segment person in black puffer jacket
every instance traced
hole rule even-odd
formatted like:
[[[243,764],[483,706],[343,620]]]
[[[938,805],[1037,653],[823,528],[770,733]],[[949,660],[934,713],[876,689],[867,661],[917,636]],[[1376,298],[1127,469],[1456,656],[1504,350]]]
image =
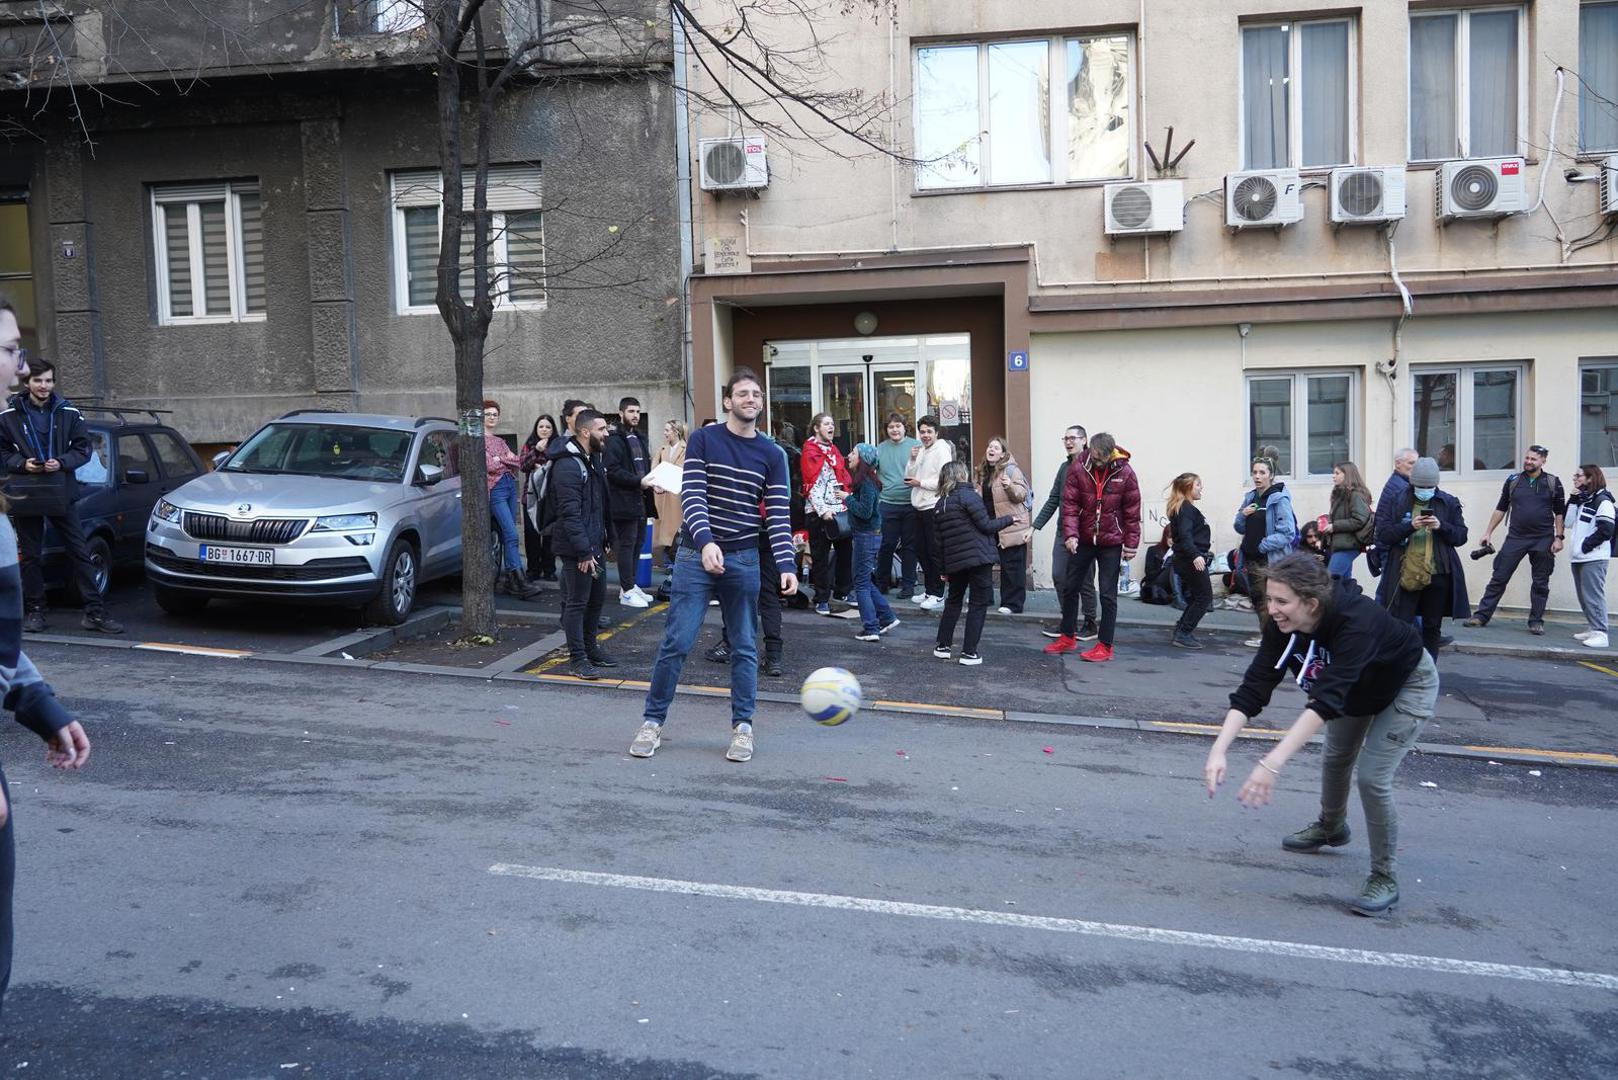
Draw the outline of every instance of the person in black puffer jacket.
[[[949,660],[954,630],[965,598],[970,595],[963,646],[958,663],[973,667],[983,662],[977,650],[987,611],[993,596],[993,567],[999,562],[998,534],[1013,523],[1010,514],[991,519],[979,494],[972,487],[970,466],[958,461],[944,464],[939,476],[940,499],[935,509],[935,527],[942,555],[942,571],[948,579],[947,597],[941,616],[934,656]]]

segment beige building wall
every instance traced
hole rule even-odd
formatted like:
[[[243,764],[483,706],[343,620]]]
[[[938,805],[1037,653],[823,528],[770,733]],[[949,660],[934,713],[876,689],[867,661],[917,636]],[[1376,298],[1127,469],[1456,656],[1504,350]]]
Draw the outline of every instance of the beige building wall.
[[[1204,480],[1202,510],[1213,527],[1215,550],[1226,551],[1240,542],[1231,524],[1242,493],[1249,488],[1244,373],[1264,370],[1353,369],[1357,375],[1362,470],[1375,495],[1390,474],[1393,452],[1411,441],[1411,370],[1424,364],[1489,361],[1523,361],[1530,371],[1523,400],[1522,442],[1542,442],[1552,451],[1548,470],[1560,476],[1570,492],[1579,420],[1578,360],[1609,354],[1618,338],[1618,311],[1564,313],[1551,325],[1540,315],[1439,317],[1407,324],[1402,367],[1390,386],[1374,367],[1389,355],[1391,325],[1378,320],[1254,325],[1244,343],[1236,326],[1035,335],[1032,349],[1034,474],[1044,494],[1062,458],[1060,435],[1070,423],[1112,433],[1132,455],[1143,496],[1144,543],[1160,537],[1169,482],[1181,471],[1196,471]],[[1473,541],[1480,539],[1507,473],[1488,472],[1442,484],[1462,501]],[[1300,523],[1327,511],[1330,493],[1329,478],[1287,479]],[[1577,610],[1565,554],[1552,580],[1551,608]],[[1036,537],[1034,566],[1040,583],[1048,585],[1054,522]],[[1475,605],[1488,580],[1491,562],[1466,560],[1470,597]],[[1505,607],[1527,607],[1528,574],[1524,563],[1502,601]],[[1370,584],[1361,559],[1355,572],[1362,584]],[[1616,590],[1609,592],[1609,605],[1618,611]],[[1497,547],[1505,534],[1504,525],[1494,534]]]

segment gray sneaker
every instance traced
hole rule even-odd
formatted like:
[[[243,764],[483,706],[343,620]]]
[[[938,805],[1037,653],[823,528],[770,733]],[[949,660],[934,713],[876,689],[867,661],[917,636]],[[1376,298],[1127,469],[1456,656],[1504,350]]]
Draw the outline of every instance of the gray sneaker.
[[[660,746],[661,740],[661,725],[647,720],[642,724],[633,741],[629,751],[631,756],[642,758],[651,758]]]
[[[1350,911],[1363,916],[1373,917],[1390,911],[1399,901],[1399,891],[1397,882],[1392,876],[1374,871],[1367,879],[1359,894],[1349,902]]]
[[[1325,846],[1339,847],[1348,844],[1351,838],[1350,828],[1345,821],[1334,827],[1328,827],[1318,819],[1305,828],[1283,838],[1283,849],[1296,852],[1311,852]]]
[[[749,761],[753,755],[754,745],[753,729],[750,723],[744,722],[733,726],[733,736],[725,756],[727,760],[740,763]]]

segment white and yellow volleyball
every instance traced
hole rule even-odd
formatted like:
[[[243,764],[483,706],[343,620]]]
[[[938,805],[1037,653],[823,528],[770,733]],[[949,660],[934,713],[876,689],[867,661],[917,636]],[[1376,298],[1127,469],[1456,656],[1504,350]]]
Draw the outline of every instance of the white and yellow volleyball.
[[[837,726],[851,718],[862,705],[862,691],[859,681],[850,671],[836,667],[823,667],[811,673],[802,685],[800,701],[803,708],[810,718],[825,726]]]

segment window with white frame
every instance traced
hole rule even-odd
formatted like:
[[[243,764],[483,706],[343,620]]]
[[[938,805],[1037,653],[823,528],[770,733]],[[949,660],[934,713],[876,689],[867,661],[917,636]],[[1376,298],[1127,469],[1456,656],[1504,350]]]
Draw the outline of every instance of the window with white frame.
[[[403,33],[422,28],[425,24],[425,15],[421,0],[371,0],[371,26],[377,33]]]
[[[1518,155],[1526,122],[1525,10],[1520,6],[1412,13],[1410,18],[1409,63],[1409,157],[1413,162]]]
[[[1260,447],[1274,447],[1278,452],[1278,474],[1284,476],[1329,478],[1335,465],[1342,461],[1355,460],[1358,452],[1356,373],[1351,371],[1263,371],[1247,375],[1248,427],[1248,457],[1254,456]]]
[[[1412,446],[1423,456],[1434,458],[1443,472],[1464,474],[1509,470],[1516,466],[1522,441],[1521,404],[1525,365],[1491,363],[1444,366],[1420,366],[1412,369]]]
[[[1618,468],[1618,357],[1585,360],[1580,367],[1581,389],[1579,405],[1580,417],[1580,445],[1579,462],[1595,464],[1605,470]]]
[[[1249,169],[1292,168],[1321,168],[1354,163],[1355,103],[1354,22],[1348,18],[1242,27],[1242,129],[1243,167]]]
[[[490,166],[487,185],[487,204],[492,214],[487,257],[489,291],[496,307],[543,307],[546,299],[540,168],[527,165]],[[434,313],[442,219],[441,176],[437,170],[395,172],[391,178],[394,231],[395,293],[397,310],[402,313]],[[465,194],[461,254],[463,296],[470,302],[473,290],[474,219],[471,212],[474,178],[470,169],[463,176]]]
[[[265,318],[266,302],[262,215],[257,181],[233,181],[201,184],[152,186],[151,196],[159,324],[163,325],[208,322],[246,321]]]
[[[1579,121],[1580,147],[1584,152],[1618,151],[1618,2],[1587,2],[1580,7]]]
[[[1131,37],[1117,34],[922,46],[915,50],[914,114],[916,157],[926,163],[917,169],[917,188],[927,190],[1061,183],[1129,177],[1133,165]]]

